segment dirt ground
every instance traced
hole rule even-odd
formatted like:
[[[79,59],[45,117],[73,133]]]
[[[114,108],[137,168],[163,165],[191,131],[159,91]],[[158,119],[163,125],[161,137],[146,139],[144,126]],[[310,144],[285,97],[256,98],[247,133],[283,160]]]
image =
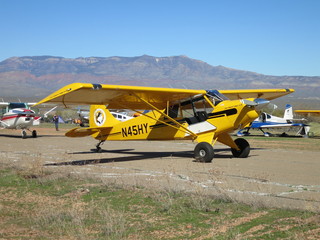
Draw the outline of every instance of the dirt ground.
[[[288,147],[288,143],[281,140],[264,144],[260,141],[248,138],[252,148],[249,158],[233,158],[230,149],[223,145],[215,144],[215,157],[212,163],[201,163],[193,161],[193,151],[195,144],[189,141],[131,141],[106,142],[102,147],[104,152],[96,153],[90,150],[95,148],[96,141],[90,137],[80,138],[68,138],[64,136],[64,130],[57,132],[50,128],[38,128],[38,138],[21,139],[19,131],[7,130],[0,130],[0,163],[36,171],[43,170],[71,174],[79,174],[83,176],[98,177],[107,182],[128,185],[142,186],[148,188],[156,188],[162,190],[186,191],[201,194],[213,195],[258,206],[279,207],[319,211],[320,207],[320,149],[305,150],[300,147]],[[301,138],[301,145],[305,144],[305,139]]]

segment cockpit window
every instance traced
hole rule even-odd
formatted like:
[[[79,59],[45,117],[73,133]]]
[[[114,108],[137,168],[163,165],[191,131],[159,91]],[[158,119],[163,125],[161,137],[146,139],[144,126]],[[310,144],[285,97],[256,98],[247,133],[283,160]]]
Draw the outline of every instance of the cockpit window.
[[[230,100],[227,97],[222,94],[217,90],[207,90],[207,95],[210,99],[211,97],[214,104],[215,105],[216,105],[221,102],[225,100]]]
[[[205,121],[210,113],[213,111],[213,107],[225,100],[229,99],[216,90],[208,90],[205,95],[201,94],[185,99],[174,104],[169,107],[166,112],[170,117],[175,118],[183,118],[187,119],[191,123]]]
[[[21,108],[28,108],[28,106],[24,103],[9,103],[8,107],[9,111],[10,109]]]

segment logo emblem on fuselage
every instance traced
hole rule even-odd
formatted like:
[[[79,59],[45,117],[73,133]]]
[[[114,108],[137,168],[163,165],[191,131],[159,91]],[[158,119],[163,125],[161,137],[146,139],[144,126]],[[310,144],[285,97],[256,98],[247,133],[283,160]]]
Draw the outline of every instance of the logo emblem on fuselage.
[[[106,120],[106,116],[105,112],[101,109],[96,109],[94,113],[94,121],[97,126],[103,126]]]

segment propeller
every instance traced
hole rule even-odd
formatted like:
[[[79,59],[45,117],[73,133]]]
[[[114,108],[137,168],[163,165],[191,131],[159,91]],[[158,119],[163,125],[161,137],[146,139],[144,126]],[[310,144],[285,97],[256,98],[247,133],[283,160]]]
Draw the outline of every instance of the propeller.
[[[269,100],[261,98],[257,98],[252,101],[247,99],[242,99],[241,101],[245,104],[250,107],[254,107],[256,110],[260,110],[267,106],[270,102]]]

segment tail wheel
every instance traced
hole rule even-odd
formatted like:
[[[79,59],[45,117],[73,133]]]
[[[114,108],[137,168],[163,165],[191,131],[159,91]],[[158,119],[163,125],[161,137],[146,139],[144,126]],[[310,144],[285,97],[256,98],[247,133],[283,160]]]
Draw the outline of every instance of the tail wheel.
[[[244,139],[243,138],[239,138],[235,140],[236,145],[241,149],[239,150],[237,150],[232,148],[231,150],[234,157],[241,158],[247,158],[250,152],[250,146],[248,142]]]
[[[197,144],[194,150],[194,156],[197,161],[202,162],[211,162],[214,156],[214,150],[211,144],[210,144],[206,142],[202,142]]]

